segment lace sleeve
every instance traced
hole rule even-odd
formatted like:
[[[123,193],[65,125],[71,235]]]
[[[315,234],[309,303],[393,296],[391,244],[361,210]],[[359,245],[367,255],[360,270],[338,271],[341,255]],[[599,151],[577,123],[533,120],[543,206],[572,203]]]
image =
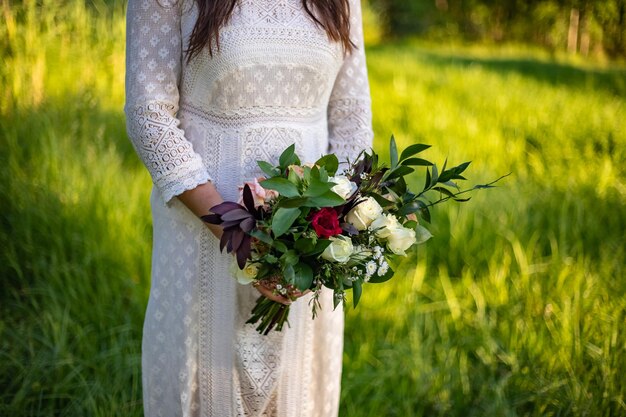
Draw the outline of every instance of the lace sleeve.
[[[173,197],[210,180],[206,169],[200,156],[194,152],[191,143],[187,141],[177,119],[179,97],[178,86],[181,71],[182,53],[182,45],[180,23],[180,7],[175,0],[129,0],[127,14],[126,83],[126,101],[125,108],[128,134],[140,158],[148,169],[155,185],[159,190],[165,203],[169,202]]]
[[[371,123],[372,118],[370,93],[368,81],[363,38],[363,33],[360,0],[350,0],[350,11],[351,39],[357,45],[351,54],[347,55],[336,79],[330,98],[328,109],[329,143],[329,151],[337,154],[340,161],[344,161],[348,158],[352,161],[362,150],[371,148],[373,134]]]

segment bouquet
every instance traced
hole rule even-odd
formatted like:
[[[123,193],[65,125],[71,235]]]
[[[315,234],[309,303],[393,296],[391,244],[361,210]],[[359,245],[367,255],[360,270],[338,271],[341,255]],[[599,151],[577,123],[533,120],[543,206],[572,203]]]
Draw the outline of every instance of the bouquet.
[[[413,144],[399,153],[393,135],[390,141],[390,160],[388,164],[382,163],[375,151],[362,151],[355,161],[345,161],[346,167],[340,174],[338,157],[330,153],[311,164],[302,164],[292,144],[280,156],[278,166],[262,161],[256,161],[266,176],[243,184],[240,202],[224,202],[211,208],[211,214],[201,217],[206,222],[222,226],[223,232],[220,242],[220,249],[234,254],[236,261],[235,274],[241,283],[262,283],[276,293],[295,300],[294,295],[308,290],[312,292],[312,314],[314,319],[320,306],[319,297],[322,286],[334,291],[334,307],[345,301],[346,291],[351,290],[354,307],[359,303],[364,284],[381,283],[392,278],[397,258],[405,256],[416,245],[424,242],[432,236],[419,220],[430,222],[430,206],[452,199],[461,202],[469,200],[459,196],[473,189],[490,187],[492,183],[461,191],[454,181],[466,179],[462,176],[469,162],[448,169],[445,163],[440,173],[435,164],[415,156],[431,146],[423,144]],[[280,331],[288,320],[289,306],[260,296],[247,323],[258,324],[257,331],[267,335],[272,329]],[[423,167],[426,171],[424,188],[416,193],[408,189],[405,177],[415,171],[416,167]],[[437,193],[440,197],[434,201],[427,200],[427,194]]]

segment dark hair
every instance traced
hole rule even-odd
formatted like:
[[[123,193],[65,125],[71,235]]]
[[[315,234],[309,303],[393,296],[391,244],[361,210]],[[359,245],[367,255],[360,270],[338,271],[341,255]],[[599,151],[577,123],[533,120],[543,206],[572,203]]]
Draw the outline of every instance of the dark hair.
[[[198,7],[198,18],[191,34],[188,47],[185,52],[188,62],[207,45],[211,56],[213,52],[212,41],[215,40],[215,46],[219,51],[219,29],[228,22],[238,0],[195,0]],[[350,38],[350,13],[349,0],[302,0],[303,7],[314,22],[326,31],[331,41],[341,42],[345,53],[349,53],[356,47]],[[316,14],[312,9],[313,5]]]

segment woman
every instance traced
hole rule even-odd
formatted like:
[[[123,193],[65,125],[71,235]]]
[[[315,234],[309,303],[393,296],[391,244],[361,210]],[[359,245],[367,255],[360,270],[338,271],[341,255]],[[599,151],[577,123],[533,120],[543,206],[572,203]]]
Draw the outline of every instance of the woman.
[[[322,313],[312,321],[307,294],[291,305],[290,327],[263,337],[245,323],[259,293],[276,298],[267,288],[238,285],[230,272],[231,256],[219,252],[219,228],[209,228],[198,218],[222,200],[237,200],[239,184],[261,175],[256,160],[276,161],[281,151],[294,142],[303,162],[316,160],[322,153],[335,152],[341,161],[371,146],[371,116],[359,0],[129,0],[127,22],[126,114],[129,136],[155,182],[151,199],[154,229],[151,291],[145,320],[142,353],[145,416],[280,416],[291,417],[336,416],[338,411],[343,334],[343,311],[332,309],[331,293],[324,293]]]

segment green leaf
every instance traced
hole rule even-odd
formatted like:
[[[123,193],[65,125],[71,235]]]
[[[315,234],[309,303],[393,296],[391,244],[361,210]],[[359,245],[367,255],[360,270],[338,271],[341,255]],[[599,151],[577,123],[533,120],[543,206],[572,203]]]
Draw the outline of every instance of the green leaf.
[[[301,214],[300,210],[297,208],[288,208],[280,207],[274,214],[272,218],[272,223],[271,227],[275,237],[276,238],[287,232],[294,222]]]
[[[283,264],[286,265],[294,265],[298,264],[299,260],[299,257],[296,251],[292,249],[287,251],[282,255],[280,259]]]
[[[277,191],[281,196],[288,197],[299,197],[300,195],[297,187],[293,183],[286,179],[278,177],[274,177],[266,180],[261,181],[260,184],[263,188]]]
[[[329,191],[321,195],[314,197],[310,197],[304,206],[309,207],[333,207],[341,205],[345,203],[344,199],[332,191]]]
[[[455,194],[449,190],[443,187],[437,186],[439,187],[434,187],[433,190],[437,191],[449,197],[454,198],[455,198]]]
[[[428,168],[426,169],[425,184],[423,190],[423,192],[427,190],[431,187],[430,182],[431,184],[431,179],[430,170]]]
[[[393,135],[392,134],[390,141],[390,149],[389,147],[390,158],[391,168],[394,169],[398,164],[398,151],[395,139]]]
[[[418,158],[408,158],[410,159],[403,160],[400,165],[407,166],[431,166],[434,164],[433,163],[424,159]]]
[[[280,174],[280,171],[274,167],[274,166],[269,163],[265,161],[257,161],[258,166],[259,166],[264,173],[269,177],[273,177]]]
[[[420,225],[417,225],[415,229],[416,233],[416,244],[420,244],[425,242],[430,239],[433,235],[431,234],[429,230]]]
[[[286,265],[283,269],[283,275],[286,281],[291,284],[294,284],[295,280],[295,271],[293,266],[291,265]]]
[[[270,235],[257,229],[255,229],[250,232],[249,231],[249,235],[267,244],[271,245],[273,242],[273,240]]]
[[[273,247],[279,252],[283,253],[287,251],[288,249],[285,243],[279,240],[274,240],[272,244]]]
[[[394,202],[387,199],[386,199],[379,194],[375,193],[371,192],[373,193],[369,193],[370,196],[374,198],[379,205],[383,207],[389,206],[394,204]]]
[[[319,254],[323,252],[332,242],[331,240],[327,239],[319,239],[316,244],[314,249],[312,251],[305,254],[307,256],[311,256]]]
[[[322,157],[315,162],[315,164],[321,167],[325,167],[325,168],[329,175],[334,176],[338,168],[339,164],[338,158],[333,154],[329,154]]]
[[[289,208],[293,208],[302,207],[308,200],[308,198],[304,197],[296,197],[292,198],[285,198],[280,200],[275,207],[279,208],[282,207]]]
[[[296,239],[295,246],[294,244],[295,249],[301,253],[305,254],[315,249],[315,243],[313,239],[311,238],[302,238],[297,240]]]
[[[436,164],[432,166],[432,175],[430,183],[430,187],[432,187],[438,182],[439,176],[438,170]]]
[[[279,163],[282,168],[286,168],[286,167],[295,163],[296,156],[295,153],[295,144],[292,144],[283,151],[279,158]]]
[[[386,178],[386,180],[403,177],[414,172],[414,169],[407,166],[403,166],[401,165],[392,170]]]
[[[362,291],[362,285],[360,281],[361,280],[357,280],[352,283],[353,291],[353,307],[356,308],[358,304],[361,297]]]
[[[313,280],[313,271],[311,267],[307,264],[303,262],[298,262],[294,267],[295,276],[294,277],[294,284],[300,291],[304,291],[311,288]]]
[[[426,207],[422,207],[419,211],[420,216],[427,222],[429,223],[431,222],[431,218],[429,208],[425,206]]]
[[[315,197],[320,196],[330,191],[335,184],[326,182],[314,177],[312,177],[307,189],[304,191],[303,196],[308,197]]]
[[[400,177],[391,188],[396,194],[397,195],[401,196],[405,196],[407,193],[407,185],[405,180],[404,177]]]
[[[402,153],[399,160],[403,160],[407,158],[423,151],[431,147],[431,145],[421,144],[415,144],[408,146]]]
[[[418,222],[414,220],[412,220],[405,222],[403,225],[403,227],[411,229],[415,229],[418,225]]]

